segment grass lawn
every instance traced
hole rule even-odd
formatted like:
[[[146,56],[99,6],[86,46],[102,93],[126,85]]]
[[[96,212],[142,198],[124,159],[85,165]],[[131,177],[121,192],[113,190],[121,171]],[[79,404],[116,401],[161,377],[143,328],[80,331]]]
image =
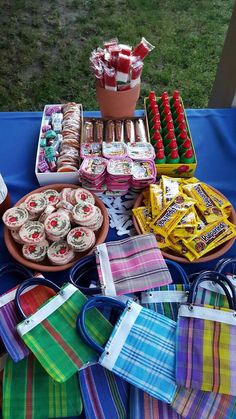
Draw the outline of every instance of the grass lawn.
[[[1,11],[0,18],[1,31],[0,46],[1,53],[0,78],[0,111],[42,110],[45,103],[57,103],[72,100],[82,103],[85,110],[98,108],[95,96],[95,84],[89,68],[89,53],[97,46],[102,45],[102,41],[117,36],[120,42],[135,45],[143,36],[157,47],[146,59],[142,79],[142,93],[139,103],[141,107],[143,98],[151,89],[160,94],[164,89],[170,92],[178,88],[182,95],[186,107],[202,108],[207,106],[232,10],[234,0],[99,0],[0,0]]]

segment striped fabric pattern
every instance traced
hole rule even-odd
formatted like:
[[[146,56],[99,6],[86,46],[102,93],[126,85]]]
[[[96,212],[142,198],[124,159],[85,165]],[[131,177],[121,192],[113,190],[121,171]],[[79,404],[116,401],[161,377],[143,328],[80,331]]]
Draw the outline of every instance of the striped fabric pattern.
[[[130,419],[180,419],[180,415],[168,404],[157,399],[149,395],[143,391],[133,386],[132,386],[130,390]],[[143,306],[167,317],[173,320],[176,320],[178,315],[179,303],[175,302],[169,302],[167,297],[163,298],[163,291],[180,291],[187,292],[189,289],[189,285],[181,284],[169,284],[171,285],[162,286],[155,289],[159,296],[158,300],[162,300],[164,302],[154,303],[142,303]],[[152,291],[155,291],[150,289],[150,294],[152,297]]]
[[[4,369],[3,386],[3,406],[2,411],[4,419],[42,419],[57,418],[80,415],[82,411],[82,402],[77,378],[76,374],[69,379],[66,383],[57,383],[53,381],[33,355],[17,363],[13,363],[9,358]]]
[[[177,325],[176,364],[176,382],[183,387],[226,394],[236,396],[236,326],[231,324],[223,323],[218,321],[208,320],[201,318],[195,318],[190,315],[189,317],[179,316]],[[223,311],[228,312],[231,311],[224,308],[219,308],[218,311]],[[213,308],[205,304],[203,307],[212,309]]]
[[[76,328],[76,319],[83,305],[88,300],[77,288],[73,295],[44,320],[38,322],[35,327],[23,335],[22,338],[27,346],[34,354],[51,377],[58,382],[64,382],[68,379],[84,364],[97,358],[95,352],[84,343],[78,334]],[[110,324],[95,308],[88,312],[86,322],[89,333],[94,339],[102,345],[105,343],[110,335],[112,328]],[[37,312],[37,318],[40,314],[40,311],[46,307],[47,302]],[[62,291],[69,287],[74,287],[70,284],[66,284]],[[19,331],[21,324],[17,326]],[[22,322],[23,327],[26,322]],[[57,298],[55,295],[52,300]]]
[[[172,406],[183,418],[194,419],[204,418],[211,419],[234,419],[236,416],[236,397],[228,395],[202,391],[200,390],[187,389],[183,387],[178,387],[173,401]],[[228,307],[228,301],[224,295],[210,291],[199,286],[196,298],[196,303],[201,304],[205,304],[217,307]]]
[[[179,305],[180,303],[176,301],[176,302],[172,301],[168,301],[168,298],[163,298],[163,301],[161,302],[142,303],[142,307],[143,306],[176,321],[177,320]],[[180,291],[185,292],[187,297],[187,293],[189,290],[189,285],[181,284],[169,284],[171,285],[166,285],[158,287],[153,290],[154,291],[158,292],[160,295],[160,300],[161,298],[161,293],[164,291]],[[150,290],[150,294],[152,294],[152,290]]]
[[[132,386],[130,390],[130,410],[129,419],[181,419],[181,416],[176,412],[172,408],[169,404],[162,402],[133,386]]]
[[[172,401],[176,390],[175,375],[175,343],[176,323],[166,317],[140,306],[134,302],[129,301],[126,307],[115,326],[106,346],[104,351],[99,360],[102,365],[137,387],[140,388],[152,396],[168,403]],[[139,312],[134,322],[132,316],[135,311]],[[120,344],[124,339],[123,335],[129,331],[124,343]],[[116,354],[114,362],[111,362],[114,356],[114,351]],[[118,343],[114,349],[114,342]]]
[[[205,305],[203,304],[209,305],[215,307],[228,307],[228,302],[226,296],[223,294],[217,293],[204,288],[200,286],[198,287],[198,291],[196,297],[195,303]]]
[[[203,418],[212,419],[235,419],[236,415],[236,397],[228,395],[210,392],[188,389],[182,387],[178,387],[176,394],[172,403],[172,407],[184,418],[191,419],[199,419]]]
[[[110,418],[115,419],[124,419],[128,417],[129,395],[129,384],[116,375],[102,367],[98,363],[79,370],[79,379],[85,414],[87,419],[106,419]]]
[[[0,335],[3,341],[7,351],[11,357],[15,361],[13,362],[17,362],[29,355],[29,350],[22,340],[19,336],[16,330],[16,326],[20,320],[15,308],[14,297],[13,294],[12,300],[8,302],[0,307]],[[54,291],[46,287],[40,286],[36,286],[36,287],[24,293],[21,297],[21,304],[27,315],[32,313],[36,311],[38,307],[42,305],[46,301],[54,295],[56,295]],[[8,295],[18,288],[17,287],[2,295],[1,298],[7,298]]]
[[[167,284],[172,283],[172,279],[160,250],[158,249],[156,240],[154,234],[145,234],[117,241],[105,243],[108,261],[110,268],[112,278],[111,279],[114,285],[116,295],[127,294],[148,289]],[[103,258],[99,251],[99,245],[97,248],[96,257],[99,279],[102,286],[106,285],[107,278],[101,268],[101,258]],[[105,289],[104,293],[107,295]]]

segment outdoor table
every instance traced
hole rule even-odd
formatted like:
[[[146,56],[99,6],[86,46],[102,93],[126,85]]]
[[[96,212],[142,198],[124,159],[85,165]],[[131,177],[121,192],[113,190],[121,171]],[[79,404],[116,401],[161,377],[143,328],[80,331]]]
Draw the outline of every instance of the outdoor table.
[[[197,168],[195,173],[196,177],[222,192],[236,209],[236,109],[190,109],[186,111],[197,157]],[[34,172],[36,152],[38,144],[39,131],[43,112],[16,112],[6,113],[2,112],[0,116],[1,145],[0,150],[0,171],[4,178],[9,190],[13,204],[26,194],[39,187],[37,179]],[[3,226],[1,222],[0,229],[0,265],[14,260],[5,246],[3,236]],[[182,264],[188,273],[208,268],[213,268],[218,260],[214,260],[210,263],[198,264],[190,263]],[[46,277],[60,284],[66,280],[69,271],[64,271],[55,273],[45,274]],[[15,285],[14,279],[9,277],[0,283],[0,294]],[[126,236],[118,237],[115,228],[110,228],[106,241],[118,240]],[[223,257],[231,257],[236,256],[236,245],[235,243]],[[99,116],[99,112],[84,112],[84,117]],[[142,116],[144,111],[137,111],[135,116]]]

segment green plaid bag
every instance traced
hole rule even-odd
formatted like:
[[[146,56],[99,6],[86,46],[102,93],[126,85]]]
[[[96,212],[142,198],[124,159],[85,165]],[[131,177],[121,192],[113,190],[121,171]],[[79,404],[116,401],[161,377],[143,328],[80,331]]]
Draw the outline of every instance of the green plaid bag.
[[[75,374],[65,383],[57,383],[48,375],[34,356],[30,353],[29,357],[15,364],[9,357],[6,363],[4,370],[3,383],[3,404],[2,409],[3,419],[43,419],[67,417],[80,415],[82,411],[82,404],[77,375]]]
[[[83,342],[76,332],[76,319],[87,299],[73,284],[65,284],[61,289],[56,285],[50,281],[44,279],[43,284],[52,288],[58,293],[38,309],[38,311],[27,318],[24,313],[20,304],[20,296],[24,289],[28,288],[33,283],[41,283],[40,279],[34,280],[30,279],[23,282],[17,290],[16,297],[16,306],[24,321],[17,325],[17,330],[25,343],[34,354],[38,360],[52,378],[59,382],[64,382],[70,378],[80,367],[90,361],[97,361],[97,354]],[[87,325],[93,337],[98,340],[100,344],[104,344],[108,339],[112,329],[111,325],[102,315],[98,310],[94,309],[88,313]]]

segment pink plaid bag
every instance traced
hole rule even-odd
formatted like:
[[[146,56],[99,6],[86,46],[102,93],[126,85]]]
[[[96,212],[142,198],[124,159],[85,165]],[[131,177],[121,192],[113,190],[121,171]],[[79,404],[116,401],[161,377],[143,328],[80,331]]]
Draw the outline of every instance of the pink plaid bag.
[[[98,245],[96,249],[96,260],[99,279],[103,294],[109,296],[113,296],[132,293],[149,289],[172,283],[172,279],[167,266],[161,252],[157,246],[156,237],[152,234],[146,234],[128,238],[122,240],[105,243]]]

